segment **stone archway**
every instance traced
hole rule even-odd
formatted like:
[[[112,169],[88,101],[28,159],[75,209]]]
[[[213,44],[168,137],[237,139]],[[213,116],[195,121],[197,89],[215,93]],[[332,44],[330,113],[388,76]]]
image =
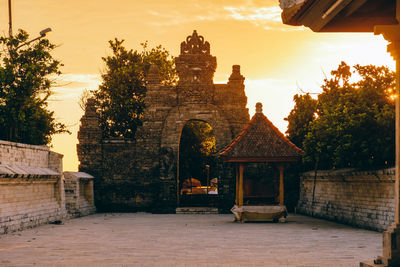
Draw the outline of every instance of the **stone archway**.
[[[190,104],[172,108],[164,122],[162,133],[161,144],[161,150],[168,150],[172,152],[176,160],[172,163],[176,165],[173,167],[176,171],[173,181],[176,192],[177,203],[179,203],[179,147],[182,131],[187,122],[191,120],[199,120],[208,123],[213,129],[215,137],[217,151],[231,142],[232,133],[230,125],[217,107],[211,104]]]
[[[95,194],[97,203],[103,203],[104,209],[140,210],[163,212],[174,212],[177,204],[177,165],[179,146],[182,129],[189,120],[199,120],[207,122],[214,130],[217,151],[228,144],[239,133],[249,120],[249,115],[246,107],[247,99],[244,89],[244,77],[240,72],[240,66],[234,65],[228,80],[226,84],[214,84],[213,77],[217,64],[216,57],[211,55],[209,43],[195,31],[181,43],[181,54],[175,59],[177,72],[179,79],[176,86],[162,84],[157,66],[151,66],[146,79],[146,87],[145,108],[142,120],[144,125],[138,127],[134,142],[123,139],[103,139],[101,133],[95,108],[86,109],[79,132],[78,154],[80,162],[80,170],[94,174],[97,178],[95,182]],[[218,184],[222,181],[223,186],[218,191],[221,208],[226,211],[231,208],[234,197],[234,186],[230,166],[221,169],[223,173],[219,177]]]
[[[171,147],[176,154],[178,152],[180,136],[183,128],[189,120],[199,120],[207,122],[214,130],[216,141],[217,150],[221,149],[231,141],[232,133],[230,125],[217,107],[211,104],[190,104],[182,106],[178,106],[170,110],[168,115],[164,122],[163,127],[161,141],[161,148],[166,147]]]

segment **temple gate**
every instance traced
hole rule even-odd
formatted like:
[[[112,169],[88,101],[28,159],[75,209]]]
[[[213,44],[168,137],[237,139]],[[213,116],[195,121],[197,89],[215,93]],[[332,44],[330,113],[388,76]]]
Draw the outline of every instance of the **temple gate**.
[[[240,66],[234,65],[227,84],[214,84],[213,77],[217,65],[216,58],[210,54],[210,44],[194,31],[181,45],[181,53],[176,59],[176,67],[179,78],[177,86],[168,86],[161,84],[157,66],[151,66],[147,78],[147,92],[145,100],[146,107],[143,117],[143,125],[137,129],[135,140],[118,139],[102,139],[98,119],[93,101],[88,101],[85,113],[81,120],[81,124],[78,136],[79,143],[77,147],[80,164],[79,170],[90,173],[95,176],[94,186],[96,205],[99,210],[125,210],[134,211],[139,210],[157,212],[174,212],[179,203],[179,167],[178,158],[180,139],[182,129],[188,121],[197,120],[206,122],[213,128],[217,151],[230,143],[250,119],[247,107],[247,98],[244,91],[244,78],[240,72]],[[218,178],[219,195],[218,200],[218,206],[221,212],[229,207],[234,201],[234,181],[230,170],[221,163],[220,174]]]

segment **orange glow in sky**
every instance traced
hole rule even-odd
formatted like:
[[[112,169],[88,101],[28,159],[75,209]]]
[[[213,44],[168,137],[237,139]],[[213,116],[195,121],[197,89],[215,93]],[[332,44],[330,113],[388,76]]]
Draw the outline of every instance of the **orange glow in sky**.
[[[150,47],[162,44],[173,56],[178,56],[181,42],[196,29],[211,45],[211,54],[217,57],[218,67],[213,80],[217,83],[226,83],[233,64],[241,65],[241,72],[246,78],[245,82],[250,114],[254,114],[255,102],[262,102],[264,114],[284,133],[288,124],[283,120],[288,115],[294,104],[292,100],[293,96],[301,91],[318,93],[325,77],[343,61],[350,65],[359,64],[387,65],[394,70],[394,62],[386,51],[386,43],[381,36],[375,36],[371,33],[358,34],[314,33],[307,28],[286,26],[281,23],[278,0],[239,0],[233,1],[221,0],[217,1],[207,0],[150,0],[146,1],[132,0],[72,0],[64,1],[42,0],[13,0],[12,4],[13,24],[14,31],[21,28],[29,32],[32,38],[37,36],[40,30],[51,26],[52,30],[47,39],[60,46],[54,51],[54,56],[64,64],[58,86],[53,89],[55,93],[50,102],[50,109],[54,110],[57,118],[68,126],[73,135],[56,135],[52,143],[54,151],[64,154],[64,171],[76,171],[78,164],[76,152],[77,134],[80,119],[83,113],[77,103],[83,89],[94,90],[101,81],[100,74],[104,67],[100,58],[110,53],[107,41],[114,38],[125,39],[126,48],[139,49],[141,43],[148,39]],[[0,0],[0,35],[8,36],[8,0]]]

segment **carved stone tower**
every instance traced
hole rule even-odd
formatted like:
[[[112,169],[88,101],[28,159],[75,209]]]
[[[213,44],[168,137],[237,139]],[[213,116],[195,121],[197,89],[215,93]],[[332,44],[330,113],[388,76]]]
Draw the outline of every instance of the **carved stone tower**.
[[[216,57],[210,55],[210,44],[206,41],[204,41],[204,37],[197,34],[196,30],[194,30],[193,34],[187,37],[185,41],[181,43],[181,51],[179,56],[176,60],[176,67],[179,78],[178,87],[179,103],[208,103],[212,102],[214,95],[213,77],[217,66]]]

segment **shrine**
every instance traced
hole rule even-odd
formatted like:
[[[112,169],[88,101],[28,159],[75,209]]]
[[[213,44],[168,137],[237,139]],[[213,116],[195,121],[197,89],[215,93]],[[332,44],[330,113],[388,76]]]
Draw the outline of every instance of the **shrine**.
[[[285,137],[267,118],[262,112],[262,103],[256,103],[256,113],[241,133],[229,145],[219,152],[219,155],[224,162],[236,163],[236,190],[235,205],[232,209],[236,220],[243,222],[248,221],[262,221],[271,220],[275,221],[287,215],[284,199],[284,163],[297,161],[301,158],[302,150],[298,148]],[[256,177],[254,180],[244,176],[245,165],[250,163],[273,163],[279,172],[279,177],[265,177],[265,172],[260,174],[264,177]]]

